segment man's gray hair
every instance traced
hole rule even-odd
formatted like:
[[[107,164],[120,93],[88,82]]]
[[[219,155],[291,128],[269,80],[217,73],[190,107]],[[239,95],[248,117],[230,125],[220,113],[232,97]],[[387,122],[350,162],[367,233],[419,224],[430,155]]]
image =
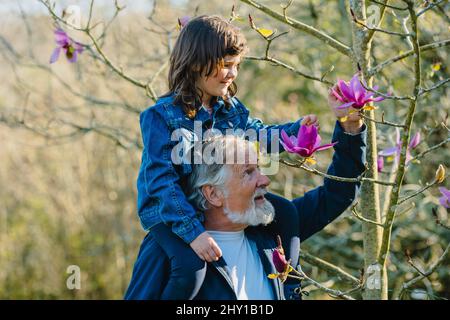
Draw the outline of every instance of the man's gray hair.
[[[202,187],[206,185],[216,186],[226,195],[227,193],[226,184],[231,176],[232,172],[231,164],[235,163],[234,159],[237,158],[237,153],[245,150],[245,146],[248,146],[248,141],[236,136],[230,135],[224,136],[215,136],[202,143],[202,159],[201,164],[192,164],[192,171],[187,180],[186,192],[188,199],[192,202],[194,206],[201,210],[208,210],[208,202],[202,191]]]

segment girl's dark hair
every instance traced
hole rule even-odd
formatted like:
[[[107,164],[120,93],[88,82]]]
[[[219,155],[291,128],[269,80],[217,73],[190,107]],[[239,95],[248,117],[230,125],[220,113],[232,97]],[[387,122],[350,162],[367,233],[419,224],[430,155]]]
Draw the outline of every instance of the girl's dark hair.
[[[196,83],[204,71],[208,77],[219,67],[223,67],[223,58],[227,55],[232,55],[245,54],[247,47],[245,38],[238,28],[219,16],[199,16],[188,22],[182,29],[170,57],[170,67],[168,79],[169,83],[169,91],[165,96],[174,94],[174,104],[181,104],[185,113],[191,118],[195,117],[198,107],[201,106],[202,96],[202,92],[196,87]],[[229,99],[235,95],[237,91],[237,85],[233,82],[228,88],[228,96],[223,98],[228,108],[230,106]]]

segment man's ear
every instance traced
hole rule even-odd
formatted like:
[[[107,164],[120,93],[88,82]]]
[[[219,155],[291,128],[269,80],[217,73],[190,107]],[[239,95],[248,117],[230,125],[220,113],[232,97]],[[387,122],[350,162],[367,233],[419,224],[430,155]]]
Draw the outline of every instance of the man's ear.
[[[224,202],[224,197],[223,193],[217,186],[205,185],[203,186],[202,187],[202,192],[209,204],[215,207],[222,207]]]

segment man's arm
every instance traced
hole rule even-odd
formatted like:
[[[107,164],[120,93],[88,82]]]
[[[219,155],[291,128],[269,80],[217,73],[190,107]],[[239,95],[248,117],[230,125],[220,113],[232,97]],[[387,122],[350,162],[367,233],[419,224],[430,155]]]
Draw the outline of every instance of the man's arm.
[[[355,198],[361,183],[342,182],[326,178],[323,185],[306,193],[304,196],[293,200],[299,214],[299,233],[301,241],[305,240],[315,233],[321,230],[348,208]],[[364,166],[366,155],[366,128],[362,121],[343,123],[337,121],[332,141],[339,141],[334,147],[335,151],[332,162],[327,171],[328,174],[341,177],[354,178],[360,175],[364,170]]]

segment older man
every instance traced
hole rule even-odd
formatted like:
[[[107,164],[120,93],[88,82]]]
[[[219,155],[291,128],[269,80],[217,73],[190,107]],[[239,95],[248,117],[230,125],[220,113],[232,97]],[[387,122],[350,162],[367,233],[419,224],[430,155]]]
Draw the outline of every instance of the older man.
[[[204,209],[205,227],[222,249],[223,256],[216,262],[209,263],[204,281],[194,299],[201,300],[272,299],[296,299],[291,287],[284,284],[278,279],[269,279],[266,275],[277,272],[272,261],[272,254],[277,245],[275,235],[270,227],[274,214],[273,208],[264,196],[270,183],[269,178],[262,174],[256,164],[247,162],[243,164],[202,164],[194,166],[188,185],[187,191],[192,201],[200,208]],[[298,235],[302,241],[319,231],[342,213],[352,203],[355,198],[359,184],[325,179],[324,184],[293,200],[291,210],[295,210],[299,217]],[[168,278],[169,260],[149,233],[142,243],[125,299],[158,299]],[[364,171],[366,131],[362,120],[356,115],[352,115],[345,123],[336,122],[332,141],[339,141],[334,147],[335,151],[332,162],[328,169],[328,174],[344,177],[356,177]],[[208,143],[214,143],[216,152],[225,152],[225,146],[229,144],[231,138],[222,138]]]

